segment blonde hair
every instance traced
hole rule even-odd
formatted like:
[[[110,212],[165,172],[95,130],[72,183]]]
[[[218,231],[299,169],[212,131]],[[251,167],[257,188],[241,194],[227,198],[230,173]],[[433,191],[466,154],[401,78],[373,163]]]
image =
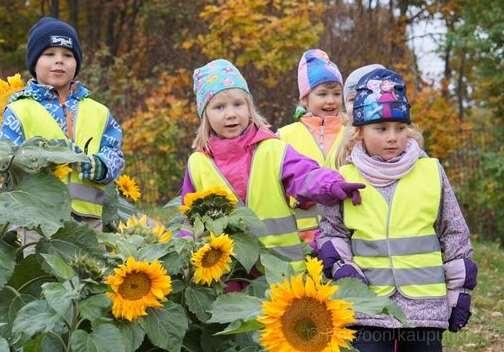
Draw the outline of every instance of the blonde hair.
[[[205,107],[201,121],[200,125],[198,128],[196,136],[192,144],[192,148],[198,151],[208,151],[208,143],[209,139],[214,132],[211,127],[209,122]],[[268,128],[271,126],[264,117],[260,115],[255,106],[252,99],[252,96],[246,92],[240,89],[236,89],[241,93],[245,100],[247,105],[250,112],[250,119],[253,124],[258,128]],[[229,93],[230,89],[219,93],[217,94]]]
[[[341,142],[337,150],[336,155],[336,167],[338,168],[347,163],[346,159],[350,155],[352,150],[356,143],[362,140],[361,133],[363,126],[358,126],[356,127],[350,124],[344,128]],[[407,134],[409,138],[413,138],[419,145],[423,150],[423,145],[424,141],[421,130],[414,124],[409,124],[411,125],[407,125]]]

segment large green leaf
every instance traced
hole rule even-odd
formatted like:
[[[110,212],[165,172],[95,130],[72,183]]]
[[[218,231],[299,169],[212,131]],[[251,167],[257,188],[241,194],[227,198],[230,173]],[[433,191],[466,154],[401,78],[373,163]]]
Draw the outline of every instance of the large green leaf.
[[[138,257],[138,252],[136,244],[132,243],[125,238],[114,233],[98,233],[96,236],[99,242],[107,246],[108,247],[112,247],[118,254],[124,258],[128,258],[128,257],[132,256],[136,258]]]
[[[62,140],[47,140],[41,137],[33,137],[16,148],[14,158],[12,162],[12,167],[23,170],[24,172],[32,174],[40,171],[51,164],[63,164],[86,161],[88,157],[82,153],[75,153],[68,145],[68,143]]]
[[[266,232],[266,228],[264,224],[256,215],[250,208],[244,207],[239,207],[232,212],[229,217],[229,224],[239,228],[243,229],[252,234],[258,236],[262,235]]]
[[[256,318],[260,314],[262,301],[257,297],[249,296],[244,293],[231,293],[218,296],[211,309],[212,317],[208,322],[219,323],[229,323],[240,319],[245,321]]]
[[[367,286],[357,279],[347,278],[338,281],[337,284],[339,288],[332,298],[343,299],[351,302],[355,311],[371,315],[382,314],[388,314],[393,316],[402,323],[406,322],[406,317],[400,308],[387,297],[380,297],[371,291]]]
[[[5,338],[0,337],[0,352],[10,352],[10,351],[7,340],[3,339]]]
[[[75,222],[66,222],[63,227],[49,239],[42,239],[37,246],[38,251],[41,253],[46,253],[55,255],[59,255],[68,261],[83,255],[99,258],[104,255],[104,248],[97,243],[96,232],[84,224],[80,224]]]
[[[164,256],[169,253],[172,249],[166,244],[158,243],[154,244],[149,244],[141,248],[139,252],[139,260],[149,261],[153,261],[158,259]]]
[[[82,301],[79,302],[79,309],[81,317],[88,320],[92,322],[95,320],[100,318],[104,316],[108,309],[112,305],[110,299],[104,294],[99,294],[97,295],[91,296]]]
[[[141,345],[145,337],[145,332],[142,328],[139,323],[135,322],[130,323],[124,322],[125,323],[116,324],[122,334],[124,347],[125,347],[125,352],[133,352],[137,350]]]
[[[195,314],[200,321],[204,322],[208,320],[211,316],[209,312],[211,306],[215,299],[215,293],[212,289],[199,286],[195,287],[190,286],[185,289],[185,297],[186,303],[190,311]]]
[[[27,176],[16,189],[10,192],[6,192],[0,193],[0,224],[13,224],[28,229],[35,229],[39,228],[44,235],[49,236],[53,235],[58,229],[62,227],[64,221],[70,221],[70,199],[66,186],[53,176],[41,174]]]
[[[227,326],[226,329],[220,332],[215,334],[216,335],[227,335],[238,334],[255,331],[258,330],[264,326],[258,322],[254,319],[250,319],[252,320],[245,321],[241,320],[237,320]]]
[[[11,246],[2,240],[0,238],[0,289],[5,285],[10,278],[15,269],[16,261],[15,263],[16,255],[16,248]]]
[[[49,306],[61,316],[66,316],[66,315],[72,304],[72,301],[78,299],[80,294],[79,287],[73,288],[70,281],[66,281],[62,283],[56,282],[50,282],[42,284],[42,290],[43,294],[46,299]]]
[[[95,327],[92,333],[87,333],[86,331],[78,329],[72,333],[70,340],[70,345],[73,352],[125,352],[125,348],[123,344],[122,334],[118,328],[111,324],[102,324]]]
[[[265,274],[268,284],[273,284],[284,280],[289,277],[293,274],[293,270],[291,266],[288,262],[284,261],[277,257],[269,253],[263,252],[260,256],[260,260],[265,269]]]
[[[244,268],[248,273],[256,263],[259,257],[259,244],[256,238],[242,233],[240,233],[233,236],[232,238],[234,242],[234,256],[240,263]]]
[[[35,300],[26,305],[20,310],[15,318],[12,331],[16,334],[26,334],[29,338],[40,332],[47,332],[52,330],[59,323],[61,318],[58,313],[51,308],[45,300]]]
[[[65,262],[62,257],[58,255],[46,254],[41,253],[41,255],[52,270],[53,274],[57,277],[66,280],[70,279],[76,275],[76,274],[72,267]]]
[[[172,352],[176,352],[180,351],[183,339],[188,327],[188,321],[183,307],[170,301],[167,301],[162,308],[154,309],[148,309],[148,315],[139,322],[145,331],[150,341],[155,345],[160,348],[168,350]]]
[[[66,347],[62,343],[56,336],[46,333],[42,334],[38,334],[35,338],[31,339],[23,345],[23,352],[64,352]]]
[[[0,292],[0,335],[10,339],[13,324],[17,314],[19,310],[27,304],[36,299],[33,296],[25,294],[21,294],[12,289],[3,288]]]
[[[38,255],[31,255],[22,259],[16,266],[14,272],[9,280],[8,285],[26,294],[29,294],[36,297],[39,297],[41,293],[41,286],[44,282],[53,281],[55,280],[52,273],[48,274],[51,270]],[[44,271],[44,266],[46,271]]]

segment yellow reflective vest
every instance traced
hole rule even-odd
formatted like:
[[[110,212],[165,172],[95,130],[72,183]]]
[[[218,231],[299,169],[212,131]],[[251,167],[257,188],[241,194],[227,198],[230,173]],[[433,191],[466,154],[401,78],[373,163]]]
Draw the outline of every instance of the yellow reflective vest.
[[[49,139],[67,139],[64,132],[43,105],[32,99],[20,99],[9,104],[9,108],[14,112],[21,124],[25,140],[37,136]],[[88,146],[88,154],[90,155],[98,153],[109,114],[108,108],[101,104],[89,98],[85,98],[79,102],[78,111],[74,133],[74,142],[83,150],[87,141],[92,138]],[[64,182],[66,183],[70,194],[72,212],[85,217],[101,218],[105,197],[104,186],[97,183],[79,179],[77,171],[73,171]]]
[[[259,143],[253,155],[247,190],[246,206],[253,210],[259,219],[263,221],[267,232],[258,235],[261,243],[266,247],[289,259],[293,268],[297,271],[304,270],[304,257],[303,246],[299,238],[294,217],[291,210],[286,201],[281,178],[283,161],[286,147],[285,143],[277,139],[268,139]],[[204,153],[196,152],[189,157],[188,168],[192,183],[197,192],[214,187],[221,187],[234,194],[239,199],[236,193],[219,170],[212,159]]]
[[[341,141],[343,127],[339,132],[327,155],[323,155],[325,154],[313,136],[305,125],[299,121],[279,128],[278,133],[280,139],[293,146],[296,151],[318,162],[319,165],[325,167],[336,170],[336,153]],[[297,225],[299,231],[304,231],[318,228],[319,225],[320,215],[315,206],[308,209],[295,208],[295,213]],[[295,200],[291,202],[291,206],[295,206]]]
[[[422,158],[417,161],[413,169],[405,176],[398,181],[390,206],[379,192],[362,176],[354,165],[345,165],[339,170],[348,182],[366,183],[366,188],[361,190],[362,204],[355,207],[349,199],[343,202],[343,217],[345,226],[353,232],[351,243],[354,262],[362,269],[370,283],[370,288],[379,296],[391,296],[397,289],[403,296],[414,299],[443,297],[447,293],[439,240],[434,228],[439,209],[441,197],[441,182],[438,159]]]

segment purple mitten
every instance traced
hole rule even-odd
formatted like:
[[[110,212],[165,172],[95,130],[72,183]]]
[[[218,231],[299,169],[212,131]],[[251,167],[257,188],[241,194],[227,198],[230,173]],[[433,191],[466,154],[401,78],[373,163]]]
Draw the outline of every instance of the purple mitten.
[[[322,260],[323,264],[323,269],[324,273],[327,278],[332,278],[332,268],[335,262],[342,259],[334,247],[330,241],[326,241],[317,253],[318,258]]]
[[[456,332],[466,325],[471,315],[470,309],[471,301],[471,295],[464,293],[460,293],[457,303],[452,309],[452,313],[449,319],[449,331]]]
[[[339,200],[341,201],[347,198],[351,198],[354,205],[361,204],[361,199],[359,189],[365,188],[365,185],[360,183],[350,183],[342,181],[331,184],[331,188],[332,194]]]
[[[477,283],[477,279],[478,269],[476,265],[472,260],[468,258],[464,258],[465,273],[465,280],[463,286],[464,288],[469,289],[474,289]]]
[[[332,271],[332,277],[334,281],[344,278],[355,278],[361,280],[364,284],[368,285],[369,284],[367,280],[353,265],[346,263],[342,261],[337,261],[334,265]]]

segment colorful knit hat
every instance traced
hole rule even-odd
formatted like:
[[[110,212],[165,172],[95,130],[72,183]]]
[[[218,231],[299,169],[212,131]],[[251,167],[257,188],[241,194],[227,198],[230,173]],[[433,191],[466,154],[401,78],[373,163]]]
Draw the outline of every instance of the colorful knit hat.
[[[298,66],[298,80],[299,98],[300,100],[308,94],[318,85],[329,82],[335,82],[342,85],[343,81],[342,76],[337,66],[332,62],[330,60],[327,54],[322,49],[309,49],[303,55]]]
[[[348,100],[348,97],[350,93],[354,92],[358,82],[363,76],[372,71],[376,69],[384,69],[385,67],[379,64],[372,64],[363,66],[351,72],[345,81],[343,91],[345,105]]]
[[[353,126],[359,126],[374,123],[399,121],[410,124],[410,106],[406,94],[406,86],[401,76],[397,73],[388,69],[375,69],[362,77],[359,81],[356,87],[356,96],[353,107]]]
[[[199,117],[201,118],[208,102],[217,94],[224,90],[235,88],[241,89],[250,95],[250,92],[246,81],[237,68],[229,61],[222,59],[217,59],[195,70],[193,74],[193,88],[196,96],[197,110]]]
[[[37,62],[44,50],[50,47],[62,47],[71,50],[76,61],[76,68],[75,77],[79,72],[82,60],[82,52],[80,46],[77,32],[72,26],[58,19],[51,17],[43,17],[33,25],[29,31],[26,56],[26,63],[29,70],[33,77],[36,77],[35,68]]]

